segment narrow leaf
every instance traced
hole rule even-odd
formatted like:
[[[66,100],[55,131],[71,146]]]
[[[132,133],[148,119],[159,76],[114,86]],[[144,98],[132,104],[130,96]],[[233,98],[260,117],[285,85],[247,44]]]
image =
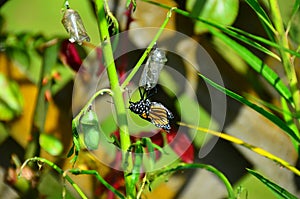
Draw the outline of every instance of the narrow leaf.
[[[210,30],[214,35],[222,40],[228,45],[232,47],[252,68],[257,72],[263,76],[278,92],[281,96],[285,98],[290,104],[294,106],[294,104],[292,100],[292,96],[290,91],[281,80],[279,76],[267,65],[250,51],[245,47],[239,44],[225,35],[216,30],[211,28]]]
[[[286,132],[290,137],[299,143],[300,141],[300,139],[290,127],[285,124],[287,123],[284,122],[275,115],[256,105],[249,101],[245,98],[221,86],[212,81],[201,74],[198,75],[205,80],[205,81],[218,90],[224,93],[230,97],[248,106],[254,110],[261,114],[268,119],[278,126],[280,128]]]
[[[286,52],[288,52],[293,55],[300,57],[300,54],[297,52],[286,48],[282,48],[282,46],[278,45],[276,42],[270,41],[262,37],[257,36],[249,33],[245,34],[245,31],[235,28],[231,26],[225,26],[208,20],[202,19],[204,18],[192,16],[192,14],[186,11],[176,8],[174,8],[173,11],[179,14],[201,22],[217,29],[235,38],[236,39],[246,43],[250,45],[256,46],[257,44],[258,43],[254,41],[258,41],[261,42],[275,48],[283,50]],[[167,9],[171,9],[171,7],[164,4],[163,4],[149,0],[142,0],[145,2]],[[244,39],[246,37],[242,36],[244,35],[254,40],[252,44]],[[270,54],[272,53],[268,52],[273,58],[275,54]]]
[[[140,144],[136,146],[134,156],[134,163],[132,173],[132,181],[133,187],[135,186],[139,179],[141,172],[142,163],[143,159],[143,149],[141,145],[142,144]]]
[[[287,102],[282,98],[281,97],[281,102],[283,110],[282,115],[283,113],[283,117],[288,126],[295,132],[296,132],[299,137],[299,131],[295,122],[293,122],[298,120],[294,120],[293,116],[289,109]],[[292,140],[295,147],[297,149],[299,149],[299,146],[297,142],[294,141],[296,140]],[[296,150],[298,151],[300,150]],[[299,116],[298,117],[299,119]]]
[[[250,33],[234,27],[230,26],[229,25],[228,29],[222,30],[222,31],[231,36],[241,41],[258,49],[257,45],[261,45],[256,42],[256,41],[260,42],[269,46],[277,49],[281,49],[295,56],[300,57],[300,54],[296,51],[286,48],[284,48],[275,42],[273,42],[262,37],[256,35],[250,34]],[[278,60],[279,56],[267,49],[266,50],[270,52],[264,52]]]
[[[249,169],[247,169],[248,172],[259,180],[263,183],[270,189],[278,196],[281,198],[288,199],[296,199],[299,198],[295,196],[286,190],[275,183],[269,180],[257,172],[253,170]]]
[[[155,149],[151,140],[149,137],[145,137],[143,138],[142,139],[142,140],[145,144],[149,154],[150,158],[149,167],[151,170],[153,169],[156,158],[156,155],[154,149]]]
[[[267,33],[270,39],[274,41],[275,41],[274,34],[276,31],[270,19],[264,10],[259,4],[257,0],[246,0],[246,1],[251,8],[255,11],[259,18],[262,23],[262,25]]]
[[[286,168],[293,172],[299,176],[300,176],[300,171],[289,163],[282,159],[278,157],[263,149],[247,143],[240,139],[230,135],[208,129],[207,128],[199,127],[181,122],[178,122],[179,125],[183,126],[203,132],[219,137],[223,139],[239,145],[245,147],[254,152],[273,161],[281,166]]]
[[[43,62],[41,74],[39,81],[39,90],[37,98],[37,103],[36,108],[34,114],[34,124],[38,129],[41,132],[45,131],[44,130],[44,126],[48,109],[49,103],[45,98],[45,95],[48,90],[49,93],[52,84],[52,80],[51,82],[50,79],[48,79],[51,75],[51,71],[54,65],[56,64],[58,52],[59,51],[58,44],[54,45],[46,48],[43,55]],[[48,81],[45,82],[47,83],[43,83],[43,79],[47,79]]]

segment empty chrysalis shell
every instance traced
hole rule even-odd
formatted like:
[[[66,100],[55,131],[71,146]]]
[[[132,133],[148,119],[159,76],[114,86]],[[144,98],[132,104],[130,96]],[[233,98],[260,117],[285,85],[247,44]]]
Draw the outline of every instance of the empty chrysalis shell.
[[[67,31],[70,35],[69,41],[73,43],[76,42],[81,45],[84,40],[86,41],[90,41],[90,39],[86,32],[86,31],[81,18],[77,11],[76,11],[72,9],[66,9],[63,16],[62,23]]]
[[[144,87],[147,90],[149,90],[155,87],[158,81],[160,72],[164,66],[167,61],[167,59],[165,53],[162,49],[157,48],[150,52],[149,56],[142,73],[139,84],[140,87]]]
[[[89,110],[81,117],[79,126],[80,130],[81,133],[82,131],[84,138],[84,142],[86,146],[89,150],[96,150],[98,147],[100,140],[100,130],[97,116],[95,112],[91,109],[87,109]]]

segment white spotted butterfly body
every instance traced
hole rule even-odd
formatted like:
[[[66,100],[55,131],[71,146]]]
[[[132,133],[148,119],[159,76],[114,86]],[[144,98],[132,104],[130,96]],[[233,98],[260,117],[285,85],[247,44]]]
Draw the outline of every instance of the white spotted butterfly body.
[[[169,120],[174,118],[173,114],[166,107],[160,103],[156,102],[152,102],[148,99],[143,99],[143,95],[141,95],[142,99],[140,101],[134,102],[128,102],[130,103],[129,108],[132,112],[137,114],[142,118],[150,122],[156,126],[156,127],[161,128],[167,131],[167,132],[170,131],[171,127],[170,128]]]

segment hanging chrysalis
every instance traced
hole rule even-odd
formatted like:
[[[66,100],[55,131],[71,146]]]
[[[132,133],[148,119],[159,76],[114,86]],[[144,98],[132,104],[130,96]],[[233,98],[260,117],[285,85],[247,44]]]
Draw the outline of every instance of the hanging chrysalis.
[[[144,87],[147,90],[149,90],[155,87],[158,81],[159,76],[160,72],[164,66],[167,61],[167,59],[165,53],[162,49],[156,48],[150,52],[149,56],[142,73],[139,84],[140,87]]]
[[[100,140],[100,130],[97,116],[95,112],[89,107],[86,113],[82,116],[80,120],[79,127],[80,128],[79,132],[82,132],[84,137],[84,142],[86,146],[89,150],[96,150],[98,147]]]
[[[73,10],[74,9],[67,8],[64,13],[63,20],[62,18],[62,23],[67,31],[70,35],[69,41],[72,43],[77,42],[80,46],[84,40],[89,41],[90,41],[90,39],[86,32],[86,31],[81,18],[77,11]]]

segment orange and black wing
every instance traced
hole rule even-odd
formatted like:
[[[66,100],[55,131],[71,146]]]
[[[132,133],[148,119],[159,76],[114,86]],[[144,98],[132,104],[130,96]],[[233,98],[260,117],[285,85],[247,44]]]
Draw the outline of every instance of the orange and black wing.
[[[157,127],[162,128],[167,131],[169,131],[171,128],[168,120],[173,118],[173,114],[164,106],[161,104],[157,102],[152,102],[150,108],[149,114],[147,119],[148,119]]]

